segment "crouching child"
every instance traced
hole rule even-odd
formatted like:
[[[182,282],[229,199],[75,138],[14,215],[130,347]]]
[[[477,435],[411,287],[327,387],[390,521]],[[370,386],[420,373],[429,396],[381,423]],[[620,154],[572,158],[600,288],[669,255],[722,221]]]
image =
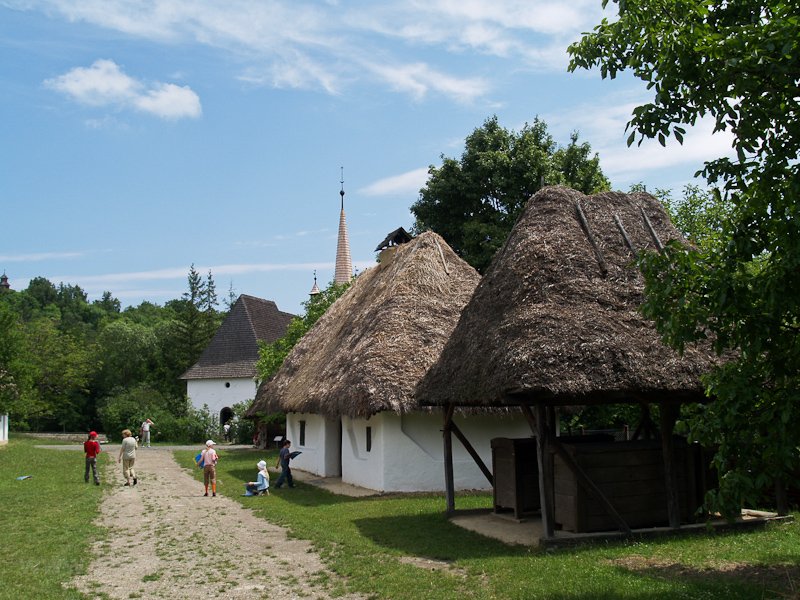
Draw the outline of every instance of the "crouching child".
[[[266,461],[262,460],[257,463],[258,471],[257,481],[251,481],[246,483],[244,496],[251,496],[264,494],[269,495],[269,474],[267,470],[267,466]]]

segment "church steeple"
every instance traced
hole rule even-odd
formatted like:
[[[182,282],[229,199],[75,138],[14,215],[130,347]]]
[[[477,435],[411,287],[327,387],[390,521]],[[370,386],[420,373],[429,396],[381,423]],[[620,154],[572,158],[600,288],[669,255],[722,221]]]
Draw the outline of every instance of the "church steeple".
[[[314,272],[314,283],[312,288],[309,293],[309,296],[312,298],[321,293],[317,283],[316,270]]]
[[[343,167],[341,169],[342,174],[340,195],[341,199],[341,208],[338,235],[337,249],[334,280],[336,284],[346,283],[350,281],[352,277],[353,270],[348,237],[346,223],[344,208],[344,198],[345,194],[343,186]]]

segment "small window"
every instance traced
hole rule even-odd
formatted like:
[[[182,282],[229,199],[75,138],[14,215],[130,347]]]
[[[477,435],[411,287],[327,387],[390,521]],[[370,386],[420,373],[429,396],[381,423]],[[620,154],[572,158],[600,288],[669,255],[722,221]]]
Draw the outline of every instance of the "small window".
[[[299,446],[305,446],[306,423],[307,422],[303,420],[299,420]]]
[[[230,388],[230,384],[231,386],[230,382],[225,382],[225,386],[226,388]]]
[[[366,426],[366,451],[369,452],[371,451],[372,443],[372,429],[369,425],[367,428]]]

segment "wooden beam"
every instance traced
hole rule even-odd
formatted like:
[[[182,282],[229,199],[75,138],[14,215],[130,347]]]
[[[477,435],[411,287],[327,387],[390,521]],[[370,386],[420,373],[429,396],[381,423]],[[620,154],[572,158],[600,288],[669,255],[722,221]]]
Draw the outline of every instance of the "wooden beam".
[[[458,427],[455,422],[451,420],[450,425],[453,434],[457,437],[464,447],[466,449],[489,482],[490,485],[494,486],[494,479],[492,474],[476,451]]]
[[[445,476],[446,512],[449,516],[455,512],[454,477],[453,468],[452,441],[452,418],[455,407],[452,403],[444,406],[444,416],[443,439],[444,449],[443,453]]]
[[[664,466],[664,477],[669,525],[671,528],[678,529],[681,521],[680,508],[677,489],[678,489],[677,473],[674,462],[673,430],[679,411],[679,405],[672,403],[663,403],[660,408],[661,436],[661,443]]]

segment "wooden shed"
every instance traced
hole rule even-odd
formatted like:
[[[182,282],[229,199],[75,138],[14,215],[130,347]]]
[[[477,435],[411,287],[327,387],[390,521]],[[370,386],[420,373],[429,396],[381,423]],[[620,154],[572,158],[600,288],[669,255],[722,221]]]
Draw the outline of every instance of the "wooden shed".
[[[663,344],[652,322],[640,315],[644,283],[635,261],[638,252],[659,250],[669,239],[683,240],[658,201],[648,194],[606,193],[590,196],[562,187],[547,187],[532,198],[476,290],[437,361],[417,386],[416,397],[421,404],[443,407],[445,446],[450,446],[451,417],[456,407],[519,407],[529,422],[535,441],[542,523],[545,539],[553,538],[555,526],[591,529],[613,525],[623,531],[658,519],[661,513],[671,527],[678,527],[687,517],[685,461],[677,460],[674,426],[680,403],[706,400],[700,378],[717,360],[708,348],[688,347],[682,356]],[[645,448],[625,442],[570,445],[556,435],[556,409],[595,403],[631,403],[660,406],[660,441]],[[650,477],[649,483],[641,476],[626,487],[617,482],[604,480],[597,467],[603,460],[613,468]],[[456,509],[452,485],[447,485],[447,511]],[[638,493],[651,486],[653,474],[661,483],[654,495]],[[650,517],[641,517],[643,505],[658,503]]]

